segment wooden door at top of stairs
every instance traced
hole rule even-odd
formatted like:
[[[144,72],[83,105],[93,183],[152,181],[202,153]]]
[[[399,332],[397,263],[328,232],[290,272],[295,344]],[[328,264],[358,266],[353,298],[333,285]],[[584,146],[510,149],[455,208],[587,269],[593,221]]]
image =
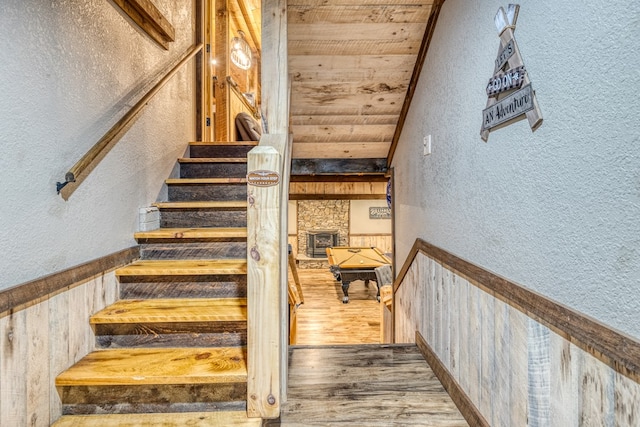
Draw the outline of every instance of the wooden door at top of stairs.
[[[225,410],[230,416],[242,418],[246,403],[246,184],[246,154],[256,143],[201,143],[190,143],[190,158],[180,159],[180,178],[167,180],[169,201],[159,203],[161,229],[136,233],[135,237],[141,245],[141,259],[116,271],[120,286],[120,300],[91,317],[90,322],[95,331],[97,349],[55,379],[63,405],[63,414],[71,417],[77,425],[91,425],[74,416],[94,414],[191,413]]]

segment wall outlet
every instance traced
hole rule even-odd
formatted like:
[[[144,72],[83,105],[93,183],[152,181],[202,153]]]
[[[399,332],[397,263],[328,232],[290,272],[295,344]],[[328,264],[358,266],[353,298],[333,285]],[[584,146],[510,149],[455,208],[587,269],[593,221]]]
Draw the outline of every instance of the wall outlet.
[[[424,137],[423,142],[423,155],[426,156],[431,154],[432,146],[432,135],[428,135]]]

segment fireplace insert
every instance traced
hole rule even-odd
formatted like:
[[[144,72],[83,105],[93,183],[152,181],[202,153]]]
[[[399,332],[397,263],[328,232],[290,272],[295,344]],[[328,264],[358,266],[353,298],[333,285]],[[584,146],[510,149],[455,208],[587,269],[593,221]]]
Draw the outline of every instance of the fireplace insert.
[[[326,257],[326,248],[329,247],[337,246],[338,242],[338,230],[316,230],[307,232],[307,256],[313,258],[322,258]]]

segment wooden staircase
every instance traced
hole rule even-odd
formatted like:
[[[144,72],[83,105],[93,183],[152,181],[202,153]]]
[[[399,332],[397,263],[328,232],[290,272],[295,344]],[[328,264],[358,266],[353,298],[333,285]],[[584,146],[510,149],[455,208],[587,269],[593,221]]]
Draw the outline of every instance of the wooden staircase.
[[[169,201],[156,204],[160,211],[161,229],[136,233],[135,238],[141,245],[141,259],[116,271],[120,284],[120,300],[91,317],[90,322],[96,334],[96,349],[55,379],[63,405],[63,416],[55,426],[77,425],[261,425],[261,419],[246,419],[246,315],[246,154],[256,143],[198,143],[190,143],[190,157],[180,159],[180,179],[167,179]]]

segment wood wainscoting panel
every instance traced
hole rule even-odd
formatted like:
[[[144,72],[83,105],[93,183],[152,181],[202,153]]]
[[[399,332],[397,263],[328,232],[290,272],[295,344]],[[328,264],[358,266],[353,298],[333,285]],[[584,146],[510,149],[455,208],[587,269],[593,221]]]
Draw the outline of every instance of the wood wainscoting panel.
[[[56,291],[48,296],[44,296],[21,305],[17,311],[9,310],[0,319],[0,426],[49,425],[62,415],[62,406],[54,383],[55,376],[88,353],[95,345],[94,334],[88,322],[89,315],[115,301],[118,293],[118,283],[112,270],[78,282],[72,282],[61,288],[55,277]],[[73,277],[72,273],[66,272],[67,277]],[[80,265],[79,272],[86,270]]]
[[[480,389],[480,409],[487,420],[493,420],[495,411],[494,405],[496,402],[495,365],[499,363],[495,349],[494,299],[490,295],[485,292],[481,291],[480,294],[479,314],[481,319],[481,328],[480,333],[481,341],[480,362],[481,384],[483,385]]]
[[[568,341],[553,332],[550,336],[550,358],[551,362],[550,371],[550,378],[552,378],[555,386],[551,388],[550,405],[550,418],[554,420],[560,425],[580,425],[581,421],[579,417],[580,413],[575,396],[579,395],[579,386],[580,367],[583,363],[584,353]]]
[[[27,340],[25,372],[20,373],[31,380],[26,382],[26,414],[29,420],[29,425],[33,426],[46,424],[50,417],[48,405],[41,403],[48,403],[48,398],[50,391],[49,385],[52,375],[49,370],[49,337],[43,333],[49,323],[50,314],[48,300],[32,306],[25,310],[26,322],[25,334],[18,338]]]
[[[549,329],[529,318],[528,323],[528,380],[529,388],[528,392],[529,412],[528,422],[532,425],[550,425],[550,364],[549,351],[550,333]]]
[[[442,372],[447,378],[442,381],[460,389],[467,398],[467,403],[474,406],[490,425],[530,426],[606,425],[637,426],[640,419],[640,386],[634,375],[626,376],[622,367],[613,367],[593,350],[585,349],[573,342],[574,337],[559,333],[541,320],[522,310],[521,305],[511,303],[485,283],[463,274],[441,258],[433,258],[420,250],[403,268],[394,285],[395,342],[411,342],[410,332],[419,332],[442,368]]]
[[[509,332],[509,307],[501,301],[495,299],[494,304],[494,329],[495,345],[493,381],[493,392],[496,403],[492,418],[492,425],[501,426],[510,425],[511,398],[510,381],[509,377],[511,368]]]
[[[615,419],[614,421],[616,426],[632,425],[637,424],[640,419],[640,405],[637,403],[640,402],[640,389],[634,381],[616,372],[614,381],[615,385],[614,393],[615,399]]]
[[[510,409],[511,423],[508,425],[527,425],[528,411],[528,383],[527,379],[528,373],[527,334],[528,330],[527,326],[528,318],[521,312],[510,307],[509,310],[509,323],[510,329],[509,333],[510,345],[510,377],[509,386],[511,390],[511,411]]]
[[[394,295],[395,330],[394,333],[396,343],[413,343],[415,339],[415,331],[419,330],[422,319],[422,308],[424,307],[422,303],[426,299],[422,297],[424,290],[421,286],[408,286],[402,289]],[[407,272],[405,279],[410,283],[416,283],[419,281],[418,264],[413,264]]]
[[[468,344],[469,340],[469,317],[468,302],[469,282],[464,278],[459,276],[455,276],[456,287],[458,288],[457,301],[459,315],[457,320],[458,336],[458,354],[457,365],[455,369],[450,370],[458,373],[456,378],[458,382],[464,390],[469,390],[469,378],[467,369],[469,365],[470,349]]]
[[[384,253],[387,254],[392,252],[393,245],[392,236],[389,234],[349,234],[349,246],[354,247],[375,247],[379,249]]]
[[[0,399],[1,403],[0,418],[0,426],[15,426],[28,425],[27,402],[27,384],[25,372],[25,362],[28,353],[27,326],[27,310],[21,310],[0,318],[0,331],[1,335],[0,344]]]

